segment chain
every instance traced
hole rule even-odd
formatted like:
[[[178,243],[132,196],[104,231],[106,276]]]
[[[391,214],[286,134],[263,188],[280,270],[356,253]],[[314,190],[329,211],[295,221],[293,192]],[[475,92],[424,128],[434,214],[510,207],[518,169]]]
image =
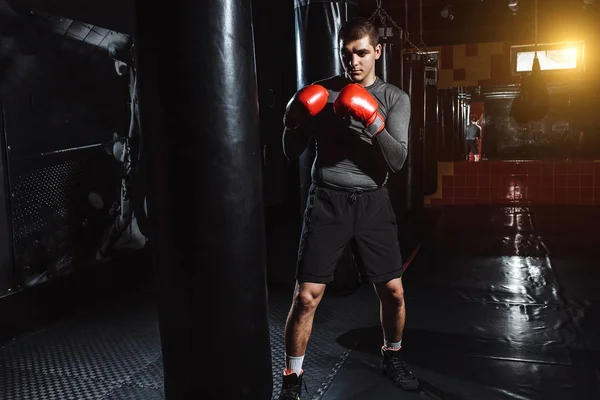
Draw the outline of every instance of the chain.
[[[420,44],[423,44],[423,7],[422,0],[420,0],[420,6],[419,10],[420,24],[419,29],[420,27]]]
[[[394,20],[381,6],[381,0],[377,0],[377,9],[373,12],[369,18],[369,20],[373,20],[378,17],[382,25],[385,25],[386,21],[390,21],[394,27],[400,31],[401,36],[409,45],[417,50],[417,53],[422,54],[427,52],[422,50],[409,39],[409,33],[398,25]]]
[[[409,19],[408,16],[409,15],[408,8],[408,0],[405,0],[404,4],[405,8],[405,15],[404,13],[405,19],[405,28],[407,32],[407,38],[408,36]]]
[[[377,7],[375,11],[373,12],[369,18],[371,21],[378,17],[381,24],[381,25],[385,25],[387,14],[381,7],[381,0],[377,0]]]
[[[535,43],[536,47],[538,43],[538,2],[539,1],[535,0]]]

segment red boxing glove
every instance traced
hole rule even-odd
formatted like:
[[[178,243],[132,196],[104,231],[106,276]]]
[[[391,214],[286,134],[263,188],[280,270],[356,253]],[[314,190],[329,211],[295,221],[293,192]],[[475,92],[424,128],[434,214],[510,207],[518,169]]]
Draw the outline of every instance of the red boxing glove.
[[[358,120],[363,122],[366,128],[365,131],[370,137],[374,137],[384,129],[385,124],[384,119],[378,111],[378,104],[369,92],[360,84],[352,83],[345,86],[340,92],[334,103],[334,110],[336,114],[343,116],[349,115]]]
[[[307,117],[313,117],[320,113],[326,105],[328,100],[329,94],[326,88],[317,84],[313,84],[305,87],[298,91],[290,100],[287,105],[284,120],[284,125],[289,129],[296,129]]]

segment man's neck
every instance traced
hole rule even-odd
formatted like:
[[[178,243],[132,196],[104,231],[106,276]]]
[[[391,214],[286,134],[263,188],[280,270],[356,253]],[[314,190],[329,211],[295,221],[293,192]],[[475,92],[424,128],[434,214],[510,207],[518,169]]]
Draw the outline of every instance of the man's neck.
[[[361,81],[357,82],[352,80],[347,74],[344,74],[345,78],[353,82],[361,85],[365,87],[368,87],[375,83],[377,79],[376,75],[374,75],[374,74],[368,77],[367,77]]]
[[[365,87],[371,86],[376,81],[376,77],[374,74],[370,76],[365,78],[360,84],[364,86]]]

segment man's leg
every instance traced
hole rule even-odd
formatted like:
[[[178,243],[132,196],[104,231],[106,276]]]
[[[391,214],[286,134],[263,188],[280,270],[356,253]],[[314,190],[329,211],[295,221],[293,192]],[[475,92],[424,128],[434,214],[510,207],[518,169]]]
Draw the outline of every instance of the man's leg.
[[[397,278],[389,281],[376,284],[374,286],[380,300],[380,318],[384,335],[384,347],[392,349],[399,349],[401,345],[406,315],[402,282],[401,278]],[[392,344],[399,344],[395,346]]]
[[[352,238],[354,222],[353,217],[353,209],[348,200],[348,193],[319,187],[313,185],[310,191],[299,245],[295,287],[292,304],[287,318],[284,336],[286,364],[283,374],[283,384],[279,399],[289,399],[298,400],[302,393],[301,389],[303,376],[302,364],[312,330],[315,312],[324,294],[327,283],[333,280],[335,268],[345,248]]]
[[[293,372],[300,375],[303,358],[312,329],[314,314],[324,294],[327,283],[333,280],[335,268],[345,248],[352,238],[354,222],[353,217],[354,210],[348,199],[348,192],[338,191],[313,185],[310,191],[299,245],[295,287],[292,304],[287,318],[284,339],[286,354],[286,372]]]
[[[285,374],[295,373],[300,377],[302,370],[302,364],[312,330],[313,323],[315,312],[323,296],[326,286],[325,284],[315,283],[297,283],[294,292],[292,304],[287,318],[284,336],[286,359]]]
[[[471,150],[469,144],[469,140],[467,139],[465,139],[464,143],[463,143],[465,147],[465,160],[469,161],[469,153]]]
[[[327,284],[319,283],[300,283],[297,281],[294,291],[292,303],[287,319],[284,333],[285,355],[285,368],[283,372],[283,382],[282,389],[277,400],[300,400],[302,392],[302,388],[303,372],[302,367],[309,339],[311,334],[315,312],[323,296]]]
[[[417,379],[411,372],[405,362],[402,355],[402,340],[406,315],[404,297],[404,293],[401,278],[395,278],[386,282],[373,284],[380,300],[380,316],[384,338],[384,345],[382,348],[383,361],[381,367],[385,375],[391,378],[396,385],[406,390],[419,390],[419,383]]]
[[[405,317],[404,295],[402,283],[403,265],[398,238],[397,219],[388,195],[387,188],[372,192],[363,193],[356,205],[359,216],[356,224],[354,242],[359,262],[359,269],[364,282],[372,283],[380,300],[380,317],[384,335],[384,340],[382,369],[385,375],[390,377],[396,385],[408,390],[418,390],[418,381],[408,369],[401,356],[401,346]]]

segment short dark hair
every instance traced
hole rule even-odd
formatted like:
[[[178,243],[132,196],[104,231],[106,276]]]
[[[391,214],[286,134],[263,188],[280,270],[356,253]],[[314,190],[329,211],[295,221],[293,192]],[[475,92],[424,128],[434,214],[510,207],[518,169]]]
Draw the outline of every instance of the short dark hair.
[[[368,19],[361,17],[355,17],[345,22],[341,27],[338,33],[338,40],[345,43],[361,39],[366,36],[369,36],[370,44],[375,48],[379,42],[378,30],[374,24]]]

